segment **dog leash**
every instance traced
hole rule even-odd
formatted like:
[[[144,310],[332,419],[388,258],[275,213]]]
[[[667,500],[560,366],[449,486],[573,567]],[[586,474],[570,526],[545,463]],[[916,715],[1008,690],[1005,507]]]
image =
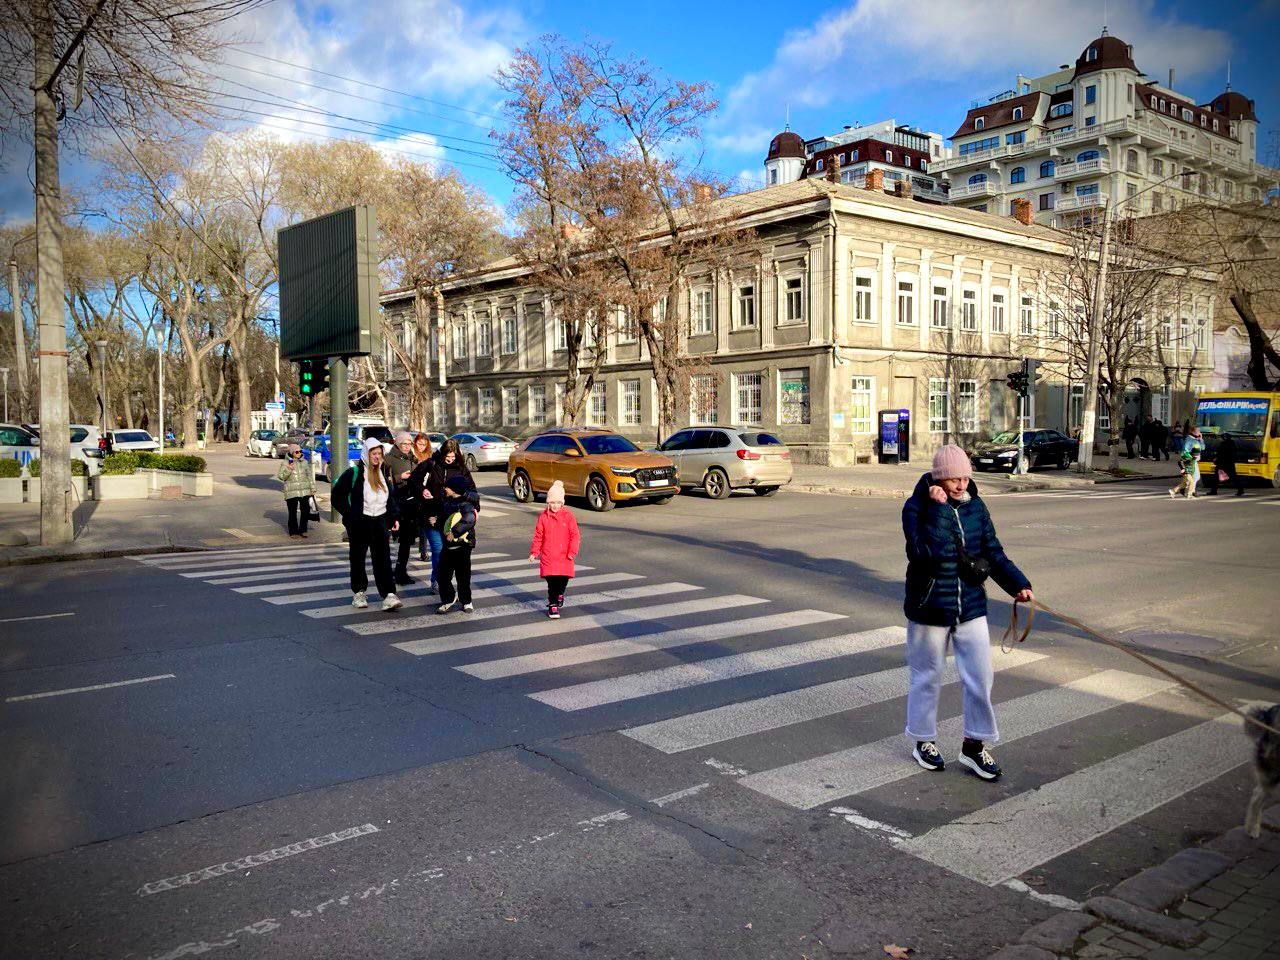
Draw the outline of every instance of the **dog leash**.
[[[1028,601],[1025,622],[1020,619],[1019,609],[1022,602],[1014,600],[1010,621],[1001,640],[1001,651],[1007,653],[1012,646],[1025,642],[1030,633],[1037,609],[1042,609],[1045,613],[1110,646],[1120,650],[1187,689],[1203,699],[1240,717],[1246,722],[1272,734],[1280,736],[1280,730],[1226,702],[1202,687],[1135,649],[1131,646],[1090,627],[1077,619],[1062,613],[1037,600]]]

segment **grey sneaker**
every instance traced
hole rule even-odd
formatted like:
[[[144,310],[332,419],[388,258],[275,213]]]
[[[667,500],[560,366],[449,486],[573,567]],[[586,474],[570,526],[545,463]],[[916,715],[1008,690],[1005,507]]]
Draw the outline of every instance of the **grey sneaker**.
[[[353,593],[352,606],[358,609],[364,609],[368,607],[367,596],[365,590]]]
[[[439,614],[446,614],[454,610],[455,604],[452,600],[439,606],[436,612]]]
[[[383,599],[382,608],[383,612],[391,612],[399,609],[404,605],[395,593],[390,593]]]

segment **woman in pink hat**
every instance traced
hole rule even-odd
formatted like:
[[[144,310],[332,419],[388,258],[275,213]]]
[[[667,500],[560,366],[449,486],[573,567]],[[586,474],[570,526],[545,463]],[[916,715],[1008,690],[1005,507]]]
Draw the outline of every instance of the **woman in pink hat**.
[[[946,763],[937,745],[937,702],[944,671],[948,641],[952,644],[963,691],[964,739],[958,761],[984,780],[997,780],[1002,772],[985,745],[1000,740],[990,693],[993,679],[984,581],[989,577],[1018,601],[1033,600],[1030,582],[1006,555],[998,539],[989,511],[978,495],[968,456],[956,445],[941,446],[933,458],[931,473],[923,475],[904,507],[902,516],[908,562],[904,608],[908,621],[907,660],[910,674],[906,734],[915,744],[912,755],[923,769],[941,771]]]

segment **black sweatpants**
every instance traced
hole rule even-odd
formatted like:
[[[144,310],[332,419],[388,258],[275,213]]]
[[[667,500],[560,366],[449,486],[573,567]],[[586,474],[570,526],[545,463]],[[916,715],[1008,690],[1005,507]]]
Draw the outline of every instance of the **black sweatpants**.
[[[451,603],[457,598],[464,605],[471,603],[472,599],[471,584],[471,547],[451,547],[447,544],[441,552],[440,570],[437,578],[441,601],[446,604]]]
[[[363,514],[356,514],[345,524],[349,542],[350,577],[352,593],[366,592],[368,588],[368,580],[365,568],[366,553],[370,554],[378,592],[383,597],[395,592],[395,587],[390,558],[390,548],[387,516],[370,517]]]
[[[562,603],[566,588],[570,578],[566,576],[545,576],[547,587],[549,605],[558,605]]]
[[[309,496],[286,498],[288,513],[288,530],[290,535],[298,534],[305,535],[307,531],[309,510]]]
[[[400,522],[397,560],[394,573],[396,577],[404,577],[408,575],[407,567],[411,552],[418,539],[419,532],[416,524],[411,521],[406,521],[403,516]]]

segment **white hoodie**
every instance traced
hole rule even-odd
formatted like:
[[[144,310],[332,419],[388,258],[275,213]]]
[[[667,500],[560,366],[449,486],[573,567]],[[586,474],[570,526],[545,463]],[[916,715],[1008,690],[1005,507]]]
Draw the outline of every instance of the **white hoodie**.
[[[364,465],[363,504],[363,514],[372,517],[377,517],[386,514],[389,491],[385,479],[380,489],[376,488],[369,478],[372,471],[369,462],[369,453],[375,447],[381,448],[381,442],[373,437],[367,437],[364,442],[361,460]]]

